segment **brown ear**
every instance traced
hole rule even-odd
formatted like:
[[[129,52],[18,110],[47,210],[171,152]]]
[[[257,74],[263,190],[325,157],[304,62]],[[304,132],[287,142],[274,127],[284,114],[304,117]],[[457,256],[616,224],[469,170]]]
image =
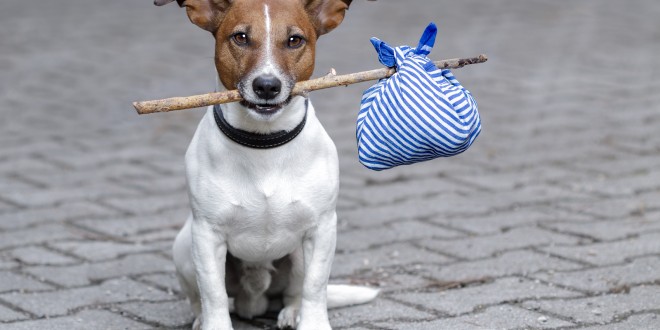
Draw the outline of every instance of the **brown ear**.
[[[224,14],[231,4],[232,0],[176,0],[180,7],[184,7],[191,22],[203,29],[213,33],[218,27],[220,22],[223,18]],[[154,5],[161,6],[172,2],[175,0],[154,0]]]
[[[353,0],[306,0],[306,10],[311,16],[315,23],[315,27],[318,35],[326,34],[340,25],[344,18],[346,10],[348,9],[352,1]]]

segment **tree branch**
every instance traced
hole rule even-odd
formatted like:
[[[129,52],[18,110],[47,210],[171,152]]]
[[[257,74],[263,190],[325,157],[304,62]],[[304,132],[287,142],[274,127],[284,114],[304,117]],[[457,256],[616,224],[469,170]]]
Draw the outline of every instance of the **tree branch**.
[[[207,106],[211,105],[235,102],[243,100],[237,90],[231,90],[232,91],[217,92],[184,97],[176,97],[158,100],[134,102],[133,105],[139,114],[147,114],[159,112],[166,112]],[[392,76],[396,71],[392,68],[382,68],[378,69],[343,75],[336,75],[334,68],[331,73],[323,77],[315,79],[299,82],[293,87],[292,95],[303,95],[316,90],[349,85],[362,82],[382,79]],[[450,59],[433,62],[440,69],[451,69],[460,68],[466,65],[481,63],[488,61],[484,54],[470,58]]]

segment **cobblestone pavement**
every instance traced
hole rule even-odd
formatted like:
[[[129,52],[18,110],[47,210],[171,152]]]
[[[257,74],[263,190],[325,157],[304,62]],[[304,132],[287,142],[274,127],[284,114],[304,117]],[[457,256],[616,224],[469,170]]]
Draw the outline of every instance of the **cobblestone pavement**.
[[[375,173],[357,164],[354,127],[360,94],[367,84],[315,93],[313,98],[321,119],[340,149],[342,190],[339,205],[340,230],[332,280],[382,287],[382,295],[371,305],[334,310],[329,314],[335,329],[660,329],[660,62],[660,2],[655,0],[495,1],[461,0],[355,1],[343,26],[322,40],[318,51],[317,76],[334,66],[341,73],[379,67],[367,38],[374,35],[394,44],[414,44],[429,20],[439,23],[440,33],[433,57],[438,59],[487,53],[489,63],[454,71],[462,83],[472,91],[479,103],[485,129],[473,148],[461,156]],[[188,212],[183,171],[183,155],[202,112],[198,110],[138,117],[131,108],[130,101],[205,92],[213,89],[212,38],[188,22],[183,10],[173,6],[155,9],[149,0],[58,0],[4,0],[0,1],[0,281],[0,329],[103,329],[190,328],[191,315],[174,278],[169,246]],[[236,329],[268,328],[272,318],[236,322]]]

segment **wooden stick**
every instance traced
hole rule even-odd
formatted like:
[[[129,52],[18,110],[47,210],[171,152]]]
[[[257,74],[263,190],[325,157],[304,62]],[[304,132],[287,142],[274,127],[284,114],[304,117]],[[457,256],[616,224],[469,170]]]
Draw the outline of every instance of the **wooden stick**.
[[[134,102],[133,105],[139,114],[147,114],[159,112],[165,112],[202,107],[211,105],[235,102],[243,100],[237,90],[230,91],[219,92],[183,97],[176,97],[158,100]],[[343,75],[336,75],[334,69],[326,76],[315,79],[299,82],[293,87],[292,95],[302,95],[312,91],[341,86],[346,86],[357,83],[368,81],[377,80],[390,77],[395,73],[395,69],[391,68],[383,68],[379,69]],[[466,65],[482,63],[487,61],[487,57],[483,54],[476,57],[468,58],[450,59],[433,62],[440,69],[449,69],[460,68]]]

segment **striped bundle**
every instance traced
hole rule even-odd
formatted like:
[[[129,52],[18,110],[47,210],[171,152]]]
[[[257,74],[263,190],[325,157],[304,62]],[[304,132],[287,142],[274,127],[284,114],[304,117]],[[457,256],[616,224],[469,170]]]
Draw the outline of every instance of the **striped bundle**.
[[[376,38],[370,39],[379,54],[380,62],[389,67],[396,67],[397,72],[390,78],[382,80],[364,92],[357,122],[357,135],[359,159],[362,164],[371,170],[382,170],[394,167],[458,154],[466,150],[480,133],[481,125],[476,103],[469,91],[462,87],[449,70],[440,70],[427,57],[435,42],[437,27],[432,22],[425,31],[417,48],[405,46],[393,48]]]

